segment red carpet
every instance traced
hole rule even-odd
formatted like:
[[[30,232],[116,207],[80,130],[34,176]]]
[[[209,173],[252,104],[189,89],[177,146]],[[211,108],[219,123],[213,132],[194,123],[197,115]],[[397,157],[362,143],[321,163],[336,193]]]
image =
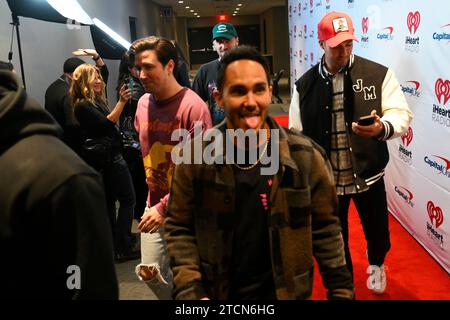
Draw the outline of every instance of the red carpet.
[[[450,276],[406,230],[390,215],[389,219],[391,240],[391,249],[388,254],[385,262],[387,278],[387,287],[385,293],[377,296],[366,286],[368,262],[366,256],[366,244],[356,208],[352,204],[349,211],[350,247],[352,254],[355,282],[355,291],[358,300],[450,300]],[[326,298],[326,293],[316,264],[312,299],[319,300]],[[288,116],[275,116],[275,120],[282,126],[288,127]]]
[[[287,115],[281,115],[279,116],[275,116],[273,117],[279,125],[287,128],[288,127],[288,123],[289,119]]]
[[[378,295],[374,294],[368,289],[366,284],[367,276],[366,269],[368,265],[366,254],[366,245],[361,225],[356,209],[352,204],[349,211],[350,245],[353,260],[355,283],[355,291],[358,300],[450,300],[450,276],[428,253],[393,217],[389,215],[391,242],[391,249],[388,254],[385,263],[387,267],[387,287],[385,293]],[[326,292],[316,265],[314,281],[314,289],[312,299],[326,299]]]

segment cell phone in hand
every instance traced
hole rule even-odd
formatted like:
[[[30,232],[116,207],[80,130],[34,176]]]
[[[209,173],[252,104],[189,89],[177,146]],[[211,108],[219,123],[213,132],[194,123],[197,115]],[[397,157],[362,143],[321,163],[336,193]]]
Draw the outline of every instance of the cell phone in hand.
[[[127,78],[126,84],[127,86],[130,90],[131,96],[133,96],[134,81],[133,76],[132,78],[131,76]]]
[[[368,126],[374,124],[375,120],[375,117],[371,115],[366,116],[360,117],[357,123],[362,126]]]

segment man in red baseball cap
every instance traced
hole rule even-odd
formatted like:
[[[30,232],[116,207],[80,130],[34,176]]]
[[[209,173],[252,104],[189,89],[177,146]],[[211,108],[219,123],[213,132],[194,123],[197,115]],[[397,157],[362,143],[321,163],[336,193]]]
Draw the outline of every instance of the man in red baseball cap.
[[[289,127],[301,130],[324,148],[332,165],[339,202],[338,212],[341,223],[345,247],[347,266],[353,275],[351,256],[348,245],[348,210],[351,199],[354,203],[360,216],[367,243],[368,268],[369,278],[366,284],[376,293],[383,293],[386,287],[385,258],[390,248],[386,194],[383,176],[389,157],[386,140],[399,137],[408,129],[412,116],[400,86],[392,70],[384,66],[353,54],[353,43],[358,40],[354,34],[353,22],[347,14],[333,11],[324,16],[318,24],[318,35],[319,45],[324,51],[321,61],[305,73],[297,82],[291,102],[289,118]],[[366,115],[365,120],[359,120]]]

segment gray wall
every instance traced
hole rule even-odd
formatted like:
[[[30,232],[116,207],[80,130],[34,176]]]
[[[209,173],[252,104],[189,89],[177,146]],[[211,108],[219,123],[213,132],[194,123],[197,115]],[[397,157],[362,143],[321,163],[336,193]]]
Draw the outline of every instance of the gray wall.
[[[66,58],[70,56],[72,51],[81,48],[93,48],[89,27],[70,28],[66,25],[41,21],[28,18],[19,17],[20,21],[20,31],[26,81],[28,93],[43,104],[46,87],[62,74],[62,65]],[[217,23],[216,17],[194,18],[161,17],[159,6],[149,0],[77,0],[91,18],[97,17],[130,42],[129,16],[137,17],[137,36],[142,37],[150,35],[157,35],[177,40],[188,56],[187,28],[196,27],[211,27]],[[264,12],[261,16],[255,15],[230,17],[230,22],[236,25],[243,25],[260,24],[262,37],[262,20],[266,19],[267,44],[268,54],[274,55],[274,71],[284,68],[289,71],[289,59],[287,7],[276,7]],[[0,1],[0,60],[7,60],[11,38],[11,13],[5,0]],[[117,80],[119,60],[105,60],[110,72],[110,79],[108,87],[110,106],[116,103],[115,85]],[[13,58],[13,63],[20,76],[20,68],[16,37],[14,35]],[[93,61],[86,58],[87,63]],[[264,44],[261,38],[261,46]]]
[[[93,48],[89,27],[80,27],[76,29],[69,29],[67,25],[41,21],[28,18],[19,17],[20,21],[20,32],[27,89],[28,93],[43,104],[46,87],[62,74],[62,66],[66,58],[71,56],[71,52],[79,48]],[[77,0],[91,18],[97,17],[130,42],[129,16],[137,17],[137,37],[152,35],[173,36],[175,32],[175,18],[161,18],[159,12],[159,6],[148,0]],[[7,60],[11,38],[11,13],[6,1],[0,1],[0,60]],[[108,86],[110,105],[115,104],[115,87],[118,75],[119,60],[105,60],[110,72],[110,78]],[[17,39],[14,35],[13,58],[13,63],[20,76],[19,56],[17,46]],[[90,59],[84,59],[88,62],[94,62]]]

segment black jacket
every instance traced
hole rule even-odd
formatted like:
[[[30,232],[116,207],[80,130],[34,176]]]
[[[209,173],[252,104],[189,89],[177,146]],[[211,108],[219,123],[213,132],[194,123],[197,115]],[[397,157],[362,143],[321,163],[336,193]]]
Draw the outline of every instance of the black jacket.
[[[388,69],[379,64],[355,55],[353,63],[344,70],[344,107],[345,121],[347,125],[354,171],[358,178],[357,183],[364,184],[364,180],[381,172],[388,163],[389,157],[386,142],[375,139],[367,139],[354,134],[350,124],[361,116],[369,115],[372,109],[377,110],[377,114],[382,114],[381,105],[381,88]],[[303,127],[303,134],[309,136],[325,149],[326,153],[330,157],[332,121],[332,81],[321,71],[322,65],[319,63],[304,74],[296,83],[296,88],[299,93],[301,118]],[[353,86],[358,84],[360,79],[365,89],[358,92],[354,90]]]
[[[64,74],[63,74],[48,87],[45,93],[45,108],[54,118],[63,130],[61,137],[65,143],[78,153],[80,153],[80,146],[83,140],[78,123],[74,119],[69,95],[70,83]],[[109,72],[105,64],[104,66],[100,67],[100,71],[105,83],[107,83],[109,75]]]
[[[0,267],[0,290],[10,298],[67,299],[118,299],[118,288],[113,259],[112,238],[106,208],[105,198],[100,177],[92,168],[88,166],[69,148],[57,138],[59,128],[50,115],[39,106],[37,102],[27,96],[13,73],[0,70],[0,246],[2,260]],[[69,289],[67,283],[75,285],[75,289]],[[77,289],[78,274],[80,289]],[[80,272],[72,271],[78,267]]]

